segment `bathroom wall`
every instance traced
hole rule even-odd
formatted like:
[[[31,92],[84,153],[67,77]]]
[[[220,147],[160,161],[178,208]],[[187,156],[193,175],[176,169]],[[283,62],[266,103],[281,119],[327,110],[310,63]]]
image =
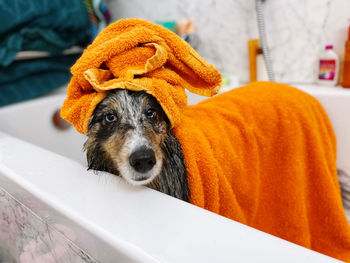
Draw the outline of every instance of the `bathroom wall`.
[[[194,20],[200,40],[198,51],[202,56],[224,72],[238,75],[240,81],[245,82],[249,80],[249,70],[247,46],[248,39],[258,38],[258,33],[256,19],[255,0],[168,0],[164,1],[156,0],[107,0],[114,20],[131,17],[136,17],[151,20],[169,20],[190,19]],[[271,52],[273,67],[277,81],[299,83],[314,83],[317,56],[320,50],[327,44],[333,44],[341,60],[343,60],[345,41],[347,37],[347,29],[350,6],[350,0],[267,0],[264,5],[265,17],[268,41]]]

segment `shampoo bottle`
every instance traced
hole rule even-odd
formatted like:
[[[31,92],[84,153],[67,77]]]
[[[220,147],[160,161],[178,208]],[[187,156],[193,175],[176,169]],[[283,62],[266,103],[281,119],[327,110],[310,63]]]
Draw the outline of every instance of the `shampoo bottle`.
[[[318,66],[317,83],[323,85],[327,85],[334,86],[337,84],[339,67],[339,61],[338,56],[333,50],[333,46],[331,45],[327,45],[323,51],[320,54],[318,62]]]
[[[343,73],[343,81],[342,86],[345,88],[350,88],[350,27],[349,25],[348,34],[348,39],[345,44],[344,64]]]

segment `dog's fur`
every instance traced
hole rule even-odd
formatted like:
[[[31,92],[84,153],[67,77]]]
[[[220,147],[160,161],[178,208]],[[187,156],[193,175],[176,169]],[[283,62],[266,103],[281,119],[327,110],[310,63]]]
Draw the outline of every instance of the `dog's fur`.
[[[138,92],[123,90],[113,90],[108,93],[104,99],[96,108],[90,120],[88,132],[88,139],[84,145],[87,155],[88,165],[88,169],[106,171],[120,176],[133,185],[145,185],[164,193],[185,201],[189,201],[189,190],[183,156],[180,144],[170,129],[170,124],[168,119],[161,107],[154,97],[142,91]],[[141,154],[146,151],[154,153],[150,161],[151,170],[138,172],[132,165],[131,159],[134,152],[141,152]]]

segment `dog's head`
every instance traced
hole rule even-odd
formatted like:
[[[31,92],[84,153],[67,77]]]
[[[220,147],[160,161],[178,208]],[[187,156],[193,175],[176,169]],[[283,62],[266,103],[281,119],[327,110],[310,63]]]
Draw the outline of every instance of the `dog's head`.
[[[125,180],[134,185],[147,185],[161,173],[163,161],[163,153],[161,148],[170,126],[169,121],[161,107],[154,97],[144,92],[136,92],[125,90],[113,90],[108,93],[104,99],[96,108],[90,120],[88,134],[88,139],[84,145],[87,155],[89,169],[101,170],[106,171],[122,176]]]

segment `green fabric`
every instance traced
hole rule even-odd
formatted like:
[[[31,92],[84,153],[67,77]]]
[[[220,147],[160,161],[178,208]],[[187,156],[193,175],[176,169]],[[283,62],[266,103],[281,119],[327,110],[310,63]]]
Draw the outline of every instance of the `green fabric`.
[[[34,50],[47,51],[53,54],[57,54],[74,45],[81,45],[85,46],[88,42],[88,32],[90,24],[85,6],[81,0],[1,0],[0,9],[0,65],[7,66],[12,62],[19,51],[26,50]]]
[[[85,47],[89,42],[89,32],[90,24],[86,8],[81,0],[0,0],[0,106],[1,106],[37,97],[68,83],[70,76],[69,70],[76,60],[78,55],[64,56],[60,56],[63,50],[67,49],[75,45]],[[46,51],[50,53],[51,57],[45,58],[15,61],[15,57],[18,52],[27,50],[36,51]]]
[[[0,70],[0,106],[2,106],[21,101],[37,97],[66,84],[69,80],[71,76],[70,75],[69,69],[74,63],[78,57],[77,55],[53,57],[37,60],[30,60],[16,61],[9,66]]]

